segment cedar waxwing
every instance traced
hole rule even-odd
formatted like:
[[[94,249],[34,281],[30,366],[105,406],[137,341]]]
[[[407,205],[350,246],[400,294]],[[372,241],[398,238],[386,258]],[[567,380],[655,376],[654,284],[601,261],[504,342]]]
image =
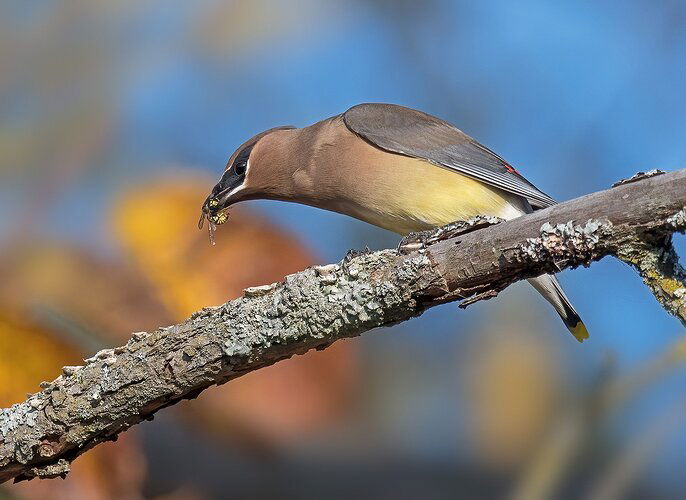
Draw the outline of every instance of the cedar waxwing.
[[[345,214],[403,235],[444,225],[457,220],[465,220],[478,215],[489,215],[509,219],[555,204],[554,200],[539,190],[499,156],[445,121],[419,111],[391,104],[370,103],[354,106],[344,113],[303,128],[279,127],[262,132],[240,146],[230,158],[222,176],[203,205],[201,223],[206,218],[210,224],[210,231],[227,220],[227,208],[236,202],[253,199],[269,199],[296,202]],[[543,275],[528,280],[555,309],[573,335],[581,342],[588,337],[588,331],[553,275]]]

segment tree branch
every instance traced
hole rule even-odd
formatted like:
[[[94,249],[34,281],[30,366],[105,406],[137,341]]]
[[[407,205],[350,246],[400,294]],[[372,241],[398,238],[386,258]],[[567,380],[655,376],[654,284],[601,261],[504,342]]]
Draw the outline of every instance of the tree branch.
[[[417,316],[436,304],[463,299],[467,302],[491,297],[512,283],[525,278],[591,263],[607,255],[616,255],[636,268],[667,310],[685,322],[683,270],[678,264],[668,236],[686,228],[686,170],[636,180],[573,200],[503,223],[491,218],[478,218],[407,238],[400,249],[350,255],[338,264],[316,267],[289,276],[281,283],[247,289],[243,297],[214,308],[203,309],[182,323],[149,333],[135,333],[126,345],[98,353],[83,366],[63,368],[63,374],[22,403],[0,411],[0,480],[56,477],[68,473],[70,462],[88,449],[151,417],[157,410],[198,395],[202,390],[313,348],[322,349],[341,338],[352,337],[379,326],[386,326]]]

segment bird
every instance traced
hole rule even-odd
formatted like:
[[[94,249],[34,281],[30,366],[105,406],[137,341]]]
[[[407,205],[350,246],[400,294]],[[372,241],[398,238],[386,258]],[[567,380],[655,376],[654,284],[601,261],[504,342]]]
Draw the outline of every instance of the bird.
[[[227,209],[235,203],[255,199],[266,199],[294,202],[344,214],[402,235],[434,228],[480,215],[493,216],[508,220],[556,204],[555,200],[537,188],[505,160],[448,122],[418,110],[388,103],[362,103],[354,106],[342,113],[305,127],[283,126],[269,129],[256,135],[238,147],[229,159],[221,178],[204,202],[199,227],[207,219],[210,225],[210,238],[214,229],[228,219]],[[581,342],[589,337],[588,330],[554,275],[545,274],[527,280],[553,307],[574,337]]]

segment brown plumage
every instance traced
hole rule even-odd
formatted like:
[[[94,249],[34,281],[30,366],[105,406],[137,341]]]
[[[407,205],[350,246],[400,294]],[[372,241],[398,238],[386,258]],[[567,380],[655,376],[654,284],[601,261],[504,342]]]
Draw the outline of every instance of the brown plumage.
[[[479,215],[492,215],[510,219],[556,202],[539,190],[500,157],[448,123],[419,111],[388,104],[362,104],[354,107],[344,113],[303,128],[283,127],[266,131],[246,142],[231,156],[223,176],[203,205],[203,216],[213,224],[225,222],[225,210],[236,202],[253,199],[270,199],[295,202],[342,213],[401,234],[430,228]],[[555,308],[577,339],[582,340],[589,334],[554,277],[545,275],[529,281]]]

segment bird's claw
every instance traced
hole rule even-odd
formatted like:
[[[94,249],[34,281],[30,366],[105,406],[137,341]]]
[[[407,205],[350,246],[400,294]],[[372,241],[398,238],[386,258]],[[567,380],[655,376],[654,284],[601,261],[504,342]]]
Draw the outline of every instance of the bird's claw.
[[[425,231],[410,233],[401,240],[396,250],[400,254],[407,254],[425,248],[438,242],[445,240],[503,222],[503,218],[492,216],[483,216],[479,215],[471,218],[465,221],[456,221],[435,229]]]

